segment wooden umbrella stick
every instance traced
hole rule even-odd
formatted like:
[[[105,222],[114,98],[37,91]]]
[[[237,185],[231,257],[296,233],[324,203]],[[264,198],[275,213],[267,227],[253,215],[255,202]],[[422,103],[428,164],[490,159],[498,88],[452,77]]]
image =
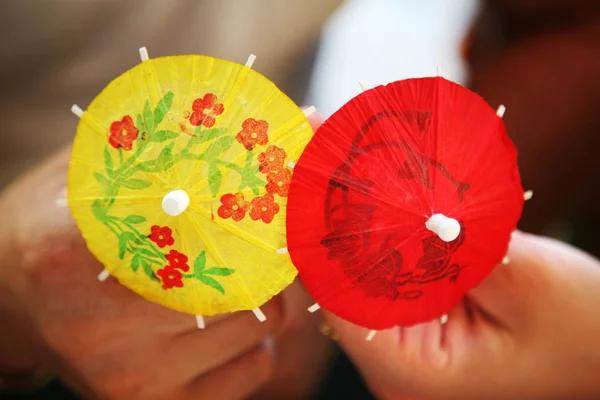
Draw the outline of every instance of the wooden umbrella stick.
[[[377,332],[376,330],[370,330],[365,339],[367,340],[365,341],[372,341],[375,336]]]
[[[265,315],[260,309],[261,308],[256,308],[252,310],[252,311],[256,317],[260,322],[264,322],[267,319]]]
[[[321,308],[319,304],[317,303],[314,304],[308,308],[308,310],[310,313],[314,313],[320,309]]]
[[[246,62],[245,66],[249,68],[252,68],[252,66],[255,60],[256,60],[256,56],[254,54],[250,54]]]
[[[97,278],[100,282],[104,282],[110,275],[110,274],[105,268],[104,270],[100,272],[97,276]]]

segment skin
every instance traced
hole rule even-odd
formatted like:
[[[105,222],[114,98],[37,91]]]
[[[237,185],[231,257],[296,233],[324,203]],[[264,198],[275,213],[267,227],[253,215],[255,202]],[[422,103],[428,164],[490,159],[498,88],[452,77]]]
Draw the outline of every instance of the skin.
[[[392,329],[378,333],[371,343],[364,340],[367,330],[347,323],[331,315],[326,315],[343,347],[359,367],[372,389],[383,399],[528,399],[592,399],[600,395],[600,349],[597,345],[597,336],[600,331],[600,318],[597,311],[600,306],[600,261],[566,244],[547,238],[515,232],[509,254],[511,262],[506,266],[500,266],[460,304],[449,312],[449,321],[444,326],[437,320],[410,327]]]
[[[544,237],[516,232],[511,243],[509,266],[500,266],[449,313],[449,322],[444,326],[438,321],[378,333],[372,342],[365,342],[366,330],[327,315],[344,348],[359,367],[372,389],[383,399],[406,400],[467,399],[591,399],[600,397],[600,349],[597,338],[600,331],[600,263],[596,258],[564,243]],[[535,196],[526,208],[521,225],[526,230],[551,233],[556,222],[567,220],[575,213],[581,214],[593,229],[587,234],[587,248],[597,253],[597,189],[592,185],[598,165],[597,149],[597,121],[599,54],[597,50],[598,26],[597,2],[553,0],[488,0],[486,5],[503,11],[511,23],[499,27],[484,18],[468,41],[472,71],[470,86],[492,105],[507,104],[506,125],[520,152],[519,163],[525,188],[534,190]],[[531,15],[541,16],[549,13],[562,18],[532,20]],[[549,20],[566,22],[562,25],[545,24]]]
[[[193,316],[175,312],[145,300],[122,286],[113,277],[101,284],[95,277],[104,267],[88,252],[67,208],[56,208],[55,199],[63,195],[70,149],[66,149],[22,177],[4,191],[0,199],[0,218],[3,228],[0,235],[0,372],[27,371],[40,366],[57,375],[88,399],[116,400],[121,399],[158,400],[165,399],[204,398],[230,400],[248,398],[267,399],[274,398],[304,399],[316,389],[332,355],[332,345],[318,331],[319,318],[304,312],[312,301],[297,282],[261,308],[267,316],[267,322],[259,323],[250,311],[206,318],[207,330],[198,330]],[[320,117],[314,116],[311,123],[320,124]]]

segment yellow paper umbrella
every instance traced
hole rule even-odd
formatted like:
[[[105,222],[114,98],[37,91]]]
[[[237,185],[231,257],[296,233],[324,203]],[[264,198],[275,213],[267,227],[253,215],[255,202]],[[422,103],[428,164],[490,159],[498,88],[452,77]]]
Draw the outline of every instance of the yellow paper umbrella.
[[[193,315],[211,315],[242,310],[254,310],[261,317],[259,307],[291,283],[297,273],[286,251],[285,219],[287,196],[293,166],[313,133],[304,113],[270,81],[250,68],[253,55],[246,66],[205,56],[191,55],[148,59],[146,50],[141,48],[142,62],[113,81],[93,100],[85,112],[76,106],[72,109],[81,118],[74,141],[68,178],[68,204],[90,250],[106,267],[99,279],[112,275],[124,285],[149,300]]]

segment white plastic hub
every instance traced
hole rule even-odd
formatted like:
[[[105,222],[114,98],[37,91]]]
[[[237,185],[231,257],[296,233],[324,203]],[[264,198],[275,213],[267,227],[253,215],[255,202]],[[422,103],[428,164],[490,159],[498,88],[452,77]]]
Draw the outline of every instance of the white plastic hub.
[[[454,240],[459,236],[461,227],[458,221],[454,219],[438,213],[439,214],[435,214],[428,219],[425,224],[427,229],[437,234],[442,240],[446,242],[450,242]]]
[[[167,214],[171,216],[175,216],[179,215],[185,211],[188,207],[190,203],[190,199],[187,193],[183,190],[175,190],[168,193],[163,197],[162,204],[162,208]]]

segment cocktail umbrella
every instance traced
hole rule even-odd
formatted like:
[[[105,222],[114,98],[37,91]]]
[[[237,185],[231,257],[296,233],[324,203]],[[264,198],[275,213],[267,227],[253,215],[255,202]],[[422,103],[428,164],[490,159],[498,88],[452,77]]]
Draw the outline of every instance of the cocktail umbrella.
[[[149,59],[146,48],[140,50],[142,62],[111,82],[90,104],[86,111],[74,105],[73,112],[81,118],[73,145],[68,179],[67,202],[90,250],[106,268],[98,277],[103,280],[112,275],[124,285],[149,300],[180,311],[200,316],[253,309],[259,319],[265,319],[259,307],[290,284],[297,273],[286,251],[285,214],[292,169],[286,166],[288,160],[296,160],[313,133],[305,114],[271,82],[251,68],[254,56],[244,65],[201,55],[190,55]]]
[[[373,330],[412,325],[441,317],[460,301],[469,289],[477,285],[505,257],[511,235],[521,215],[525,194],[521,186],[515,147],[508,137],[501,117],[503,106],[496,112],[479,96],[463,87],[440,77],[404,80],[367,90],[351,100],[327,120],[319,129],[296,164],[289,195],[287,222],[289,252],[303,282],[317,302],[312,311],[320,306],[346,320]]]

